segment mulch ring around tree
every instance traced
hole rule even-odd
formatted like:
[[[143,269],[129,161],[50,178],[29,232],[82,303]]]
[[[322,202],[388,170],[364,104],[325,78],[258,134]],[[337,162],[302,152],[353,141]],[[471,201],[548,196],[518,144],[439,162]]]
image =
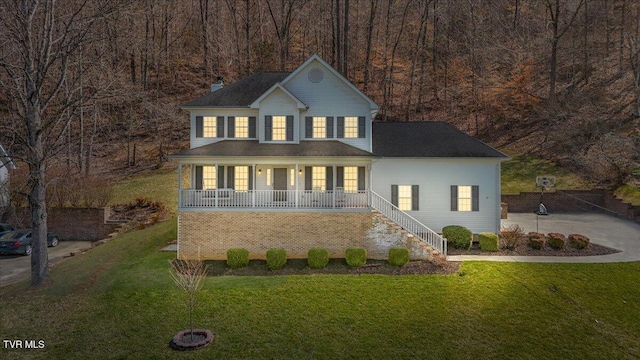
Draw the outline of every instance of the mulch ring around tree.
[[[187,329],[180,332],[174,336],[170,343],[170,347],[174,349],[183,351],[188,350],[195,350],[206,346],[210,344],[213,340],[213,335],[211,331],[204,329],[193,329],[193,336],[191,330]]]

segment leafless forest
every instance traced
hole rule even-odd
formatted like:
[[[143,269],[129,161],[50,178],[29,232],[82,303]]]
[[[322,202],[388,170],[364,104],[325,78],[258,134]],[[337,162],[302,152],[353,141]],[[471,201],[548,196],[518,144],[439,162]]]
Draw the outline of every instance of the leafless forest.
[[[640,101],[640,3],[634,0],[179,0],[106,1],[102,0],[39,1],[31,13],[21,11],[23,5],[38,1],[2,0],[0,64],[1,141],[15,157],[25,160],[39,157],[60,174],[125,174],[163,164],[167,154],[187,146],[188,116],[177,108],[180,103],[203,94],[219,76],[228,84],[256,71],[292,70],[316,52],[382,106],[377,121],[447,121],[491,144],[516,153],[535,152],[582,173],[597,184],[620,185],[638,163]],[[33,151],[36,132],[41,136],[43,147],[37,157]],[[34,112],[42,116],[39,130],[28,121]]]

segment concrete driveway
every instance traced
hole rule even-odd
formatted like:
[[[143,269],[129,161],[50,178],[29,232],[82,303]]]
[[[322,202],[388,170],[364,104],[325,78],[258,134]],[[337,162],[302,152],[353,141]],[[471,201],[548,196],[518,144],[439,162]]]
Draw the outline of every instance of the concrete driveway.
[[[19,281],[30,278],[30,256],[14,255],[0,255],[0,287]],[[48,247],[49,264],[53,264],[61,260],[72,253],[91,248],[91,241],[60,241],[57,247]]]
[[[525,232],[536,231],[543,233],[556,232],[565,234],[576,233],[582,234],[590,238],[591,242],[620,250],[620,253],[597,256],[573,256],[569,257],[551,256],[490,256],[458,255],[446,257],[450,261],[461,261],[476,260],[499,261],[536,262],[592,263],[617,262],[640,261],[640,223],[602,214],[583,213],[567,214],[551,214],[547,216],[539,216],[533,213],[510,213],[507,219],[502,220],[502,228],[515,224],[519,224]]]

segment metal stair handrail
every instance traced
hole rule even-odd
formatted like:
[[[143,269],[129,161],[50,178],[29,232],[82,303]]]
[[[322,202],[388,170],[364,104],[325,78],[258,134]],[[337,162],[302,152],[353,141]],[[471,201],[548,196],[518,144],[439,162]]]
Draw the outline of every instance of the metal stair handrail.
[[[435,250],[446,256],[447,252],[447,240],[437,233],[407,213],[391,203],[375,192],[370,190],[371,196],[371,207],[386,217]]]

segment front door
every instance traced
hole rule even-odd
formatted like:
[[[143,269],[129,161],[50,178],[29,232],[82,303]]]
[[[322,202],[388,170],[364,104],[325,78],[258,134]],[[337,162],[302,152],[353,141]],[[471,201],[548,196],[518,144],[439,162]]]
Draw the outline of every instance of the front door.
[[[286,194],[287,186],[287,168],[274,168],[274,180],[273,184],[274,196],[274,201],[287,201],[287,192]]]

